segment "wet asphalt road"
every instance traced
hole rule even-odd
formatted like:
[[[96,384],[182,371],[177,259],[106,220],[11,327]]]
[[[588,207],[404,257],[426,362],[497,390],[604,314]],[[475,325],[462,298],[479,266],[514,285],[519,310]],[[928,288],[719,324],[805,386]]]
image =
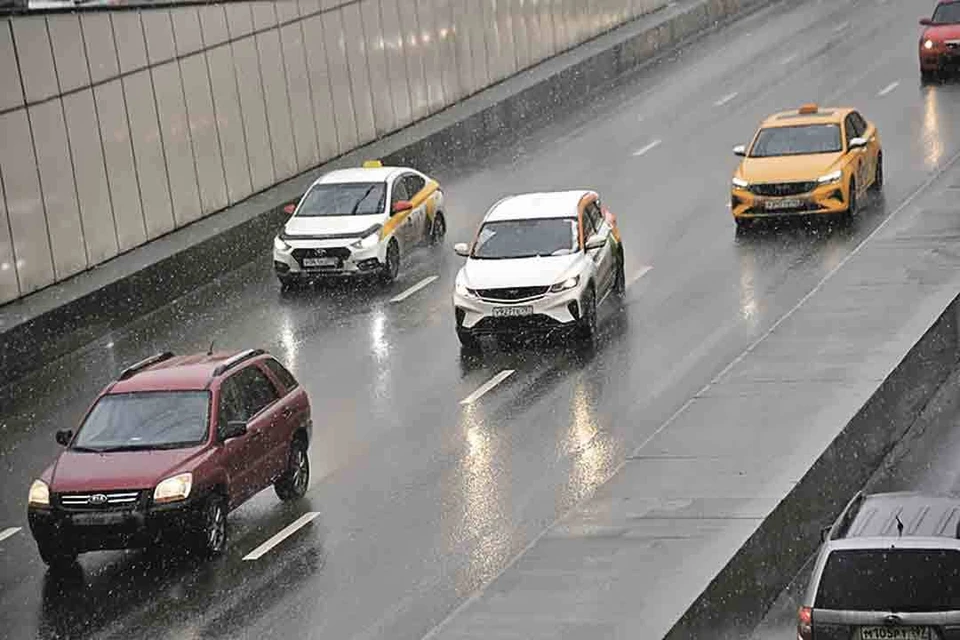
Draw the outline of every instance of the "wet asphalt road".
[[[782,3],[725,28],[502,144],[473,163],[435,171],[448,196],[448,233],[444,248],[413,254],[396,286],[329,286],[282,295],[270,270],[268,247],[261,258],[0,393],[0,531],[25,525],[26,488],[54,454],[53,431],[73,425],[94,395],[124,364],[162,349],[203,351],[213,339],[220,348],[266,347],[287,363],[311,393],[315,426],[312,488],[300,504],[281,505],[268,490],[231,515],[231,545],[225,557],[206,564],[170,551],[101,553],[81,557],[82,574],[57,578],[47,574],[25,529],[0,542],[0,627],[5,637],[207,637],[419,638],[497,573],[543,529],[604,481],[622,458],[789,309],[960,147],[960,83],[921,89],[916,67],[919,9],[912,3],[861,1]],[[461,359],[453,328],[450,289],[459,263],[451,244],[468,239],[486,208],[503,194],[577,186],[596,188],[619,217],[627,254],[628,297],[625,311],[604,310],[601,344],[590,354],[551,344],[488,350],[481,359]],[[726,206],[735,144],[748,141],[762,116],[812,100],[855,105],[878,124],[884,145],[887,177],[884,199],[874,199],[850,228],[790,226],[737,238]],[[243,557],[307,511],[320,517],[255,562]],[[459,402],[504,369],[516,372],[471,406]],[[389,302],[394,295],[434,274],[440,278],[400,303]]]

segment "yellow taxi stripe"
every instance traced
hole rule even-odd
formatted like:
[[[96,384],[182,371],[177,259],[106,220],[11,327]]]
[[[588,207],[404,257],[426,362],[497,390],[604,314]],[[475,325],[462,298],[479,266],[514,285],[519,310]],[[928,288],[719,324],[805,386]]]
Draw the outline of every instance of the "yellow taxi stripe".
[[[396,229],[410,214],[413,210],[422,204],[429,198],[439,189],[439,185],[436,181],[430,180],[410,201],[412,206],[408,211],[390,217],[382,227],[380,237],[383,238],[389,237]],[[428,202],[428,215],[432,220],[432,204]]]

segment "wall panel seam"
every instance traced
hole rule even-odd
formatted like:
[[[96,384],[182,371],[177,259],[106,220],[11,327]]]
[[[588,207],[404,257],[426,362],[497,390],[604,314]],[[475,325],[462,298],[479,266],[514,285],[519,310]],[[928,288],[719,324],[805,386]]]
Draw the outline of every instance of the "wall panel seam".
[[[246,163],[251,193],[254,191],[254,178],[251,163],[251,156],[248,138],[246,128],[246,117],[244,112],[235,57],[234,44],[235,40],[231,40],[224,45],[229,48],[230,62],[235,86],[237,93],[237,106],[240,116],[240,129],[243,140],[243,144],[245,152]],[[228,37],[231,37],[229,20],[227,20],[227,29]]]
[[[263,65],[260,50],[258,35],[254,34],[250,36],[252,38],[257,61],[257,73],[261,90],[261,99],[263,103],[264,122],[266,127],[268,144],[267,145],[271,158],[271,164],[273,171],[275,182],[281,173],[278,169],[276,155],[273,150],[273,146],[274,138],[271,130],[270,111],[266,99],[266,90],[263,78]],[[267,30],[263,30],[258,33],[266,33]],[[252,7],[251,9],[251,20],[252,18]]]
[[[311,125],[314,131],[314,136],[317,147],[317,160],[322,164],[323,161],[320,140],[320,128],[318,127],[316,110],[314,104],[315,100],[309,63],[309,56],[307,55],[306,32],[304,29],[304,21],[301,20],[298,26],[301,36],[304,70],[306,78],[308,92],[310,97],[308,106],[310,111]]]
[[[208,47],[205,41],[205,35],[201,20],[200,35],[202,51],[197,54],[203,56],[207,79],[207,84],[211,101],[211,105],[213,112],[213,124],[217,139],[217,146],[220,154],[222,175],[224,188],[228,205],[231,201],[229,183],[227,179],[226,164],[226,160],[224,154],[222,137],[220,131],[220,123],[210,67],[209,58],[209,52],[212,47]]]
[[[123,108],[125,113],[131,154],[132,164],[137,185],[138,197],[140,204],[140,217],[145,241],[149,241],[149,234],[147,229],[146,214],[142,190],[140,172],[136,152],[133,141],[134,140],[129,108],[126,93],[126,78],[120,79],[120,90]],[[114,52],[117,60],[117,69],[121,68],[119,56],[119,48],[116,37],[113,19],[108,21],[113,41]]]
[[[278,23],[277,29],[278,45],[279,53],[284,81],[284,91],[287,97],[287,108],[291,131],[291,136],[293,141],[294,147],[293,151],[295,159],[296,171],[298,173],[306,169],[299,166],[300,151],[296,133],[296,128],[292,105],[293,101],[291,94],[291,88],[285,53],[283,45],[283,36],[280,23],[279,16],[276,11],[276,5],[272,4],[274,16]],[[290,21],[282,26],[286,26],[294,22]]]
[[[182,62],[186,57],[178,57],[176,61],[176,66],[178,74],[180,91],[183,101],[184,113],[186,118],[185,129],[189,141],[189,145],[191,152],[191,159],[194,171],[193,172],[197,189],[197,201],[200,211],[198,219],[203,217],[207,212],[204,211],[204,206],[197,162],[197,148],[195,147],[190,108],[187,100],[182,68]],[[174,49],[178,50],[176,31],[173,24],[171,15],[171,30],[173,37]],[[175,220],[175,226],[180,227],[179,221]]]
[[[17,291],[18,297],[23,296],[23,287],[20,278],[18,262],[17,249],[13,239],[12,225],[10,220],[9,207],[6,198],[5,186],[2,171],[0,171],[0,195],[3,199],[6,213],[6,221],[11,253],[13,261],[12,267],[17,287]]]

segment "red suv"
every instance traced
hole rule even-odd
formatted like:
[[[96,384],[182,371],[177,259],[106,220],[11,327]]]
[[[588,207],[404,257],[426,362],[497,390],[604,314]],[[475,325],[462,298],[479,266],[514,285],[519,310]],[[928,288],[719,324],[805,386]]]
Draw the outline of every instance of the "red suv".
[[[312,424],[308,395],[282,364],[262,350],[249,350],[234,354],[203,354],[177,357],[167,351],[130,366],[100,394],[76,431],[57,431],[56,440],[66,447],[29,489],[28,521],[42,558],[50,566],[71,565],[80,552],[148,546],[171,536],[188,536],[192,548],[209,557],[221,553],[227,542],[226,514],[272,483],[281,501],[303,497],[309,481],[308,449]]]
[[[940,0],[931,18],[921,20],[920,24],[926,27],[919,42],[919,52],[921,76],[924,81],[935,80],[940,73],[949,69],[956,71],[960,66],[960,0]]]

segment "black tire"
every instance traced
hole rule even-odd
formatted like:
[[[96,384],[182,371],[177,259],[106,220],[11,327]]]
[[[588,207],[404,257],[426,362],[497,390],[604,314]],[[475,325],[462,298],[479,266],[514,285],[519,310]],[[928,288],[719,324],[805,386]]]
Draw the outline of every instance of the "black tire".
[[[878,155],[874,179],[873,183],[870,187],[870,192],[878,192],[882,190],[884,178],[883,169],[883,158],[882,153]]]
[[[384,283],[389,284],[395,282],[399,273],[400,259],[400,255],[399,248],[395,240],[392,240],[388,246],[386,256],[386,262],[381,272],[381,279]]]
[[[597,318],[596,295],[594,288],[591,285],[587,290],[580,304],[581,308],[581,316],[579,328],[579,336],[584,343],[592,344],[595,339],[597,332]]]
[[[294,278],[286,276],[278,276],[279,284],[280,282],[281,291],[290,291],[296,289],[298,285],[298,280]]]
[[[626,294],[626,283],[623,251],[621,247],[619,254],[614,283],[613,285],[614,295],[619,299],[623,299]]]
[[[743,233],[748,231],[753,228],[753,220],[748,218],[740,218],[735,218],[736,228],[738,232]]]
[[[309,458],[307,452],[307,446],[303,438],[298,438],[293,441],[289,450],[287,468],[274,485],[275,491],[279,499],[283,501],[297,500],[305,495],[309,484],[310,472]]]
[[[859,202],[857,190],[857,184],[855,179],[852,179],[849,187],[849,200],[848,207],[844,215],[844,219],[849,221],[857,215],[859,207]]]
[[[937,71],[923,70],[921,69],[920,75],[922,84],[930,84],[934,83],[938,81],[938,75]]]
[[[222,554],[226,547],[228,534],[227,521],[227,506],[225,498],[219,494],[213,494],[206,501],[200,511],[200,517],[195,531],[194,550],[204,558],[213,558]]]
[[[432,246],[440,245],[443,241],[446,231],[446,227],[445,218],[443,212],[438,211],[435,215],[429,234],[429,244]]]
[[[479,352],[481,348],[480,340],[477,336],[468,330],[459,328],[457,330],[457,336],[461,345],[462,350],[467,352],[474,353]]]
[[[54,571],[60,571],[76,567],[78,554],[72,549],[61,544],[45,543],[37,543],[39,554],[43,562]]]

